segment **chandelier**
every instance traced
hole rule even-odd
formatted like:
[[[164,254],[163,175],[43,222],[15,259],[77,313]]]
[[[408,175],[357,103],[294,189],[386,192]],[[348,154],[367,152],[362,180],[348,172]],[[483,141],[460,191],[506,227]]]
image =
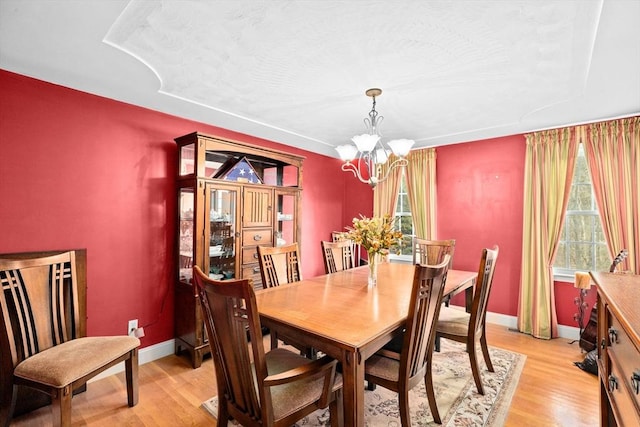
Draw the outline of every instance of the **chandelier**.
[[[373,189],[379,183],[387,179],[391,170],[397,167],[405,167],[408,163],[406,157],[414,143],[414,140],[402,139],[392,140],[387,143],[388,147],[382,143],[379,126],[385,117],[379,116],[376,110],[376,97],[381,95],[382,90],[377,88],[367,89],[365,94],[373,99],[372,108],[364,122],[367,129],[367,133],[355,136],[351,139],[355,145],[348,144],[335,147],[340,157],[344,162],[340,169],[351,172],[363,183],[368,183]],[[391,152],[397,157],[386,169],[384,173],[382,167],[387,161]]]

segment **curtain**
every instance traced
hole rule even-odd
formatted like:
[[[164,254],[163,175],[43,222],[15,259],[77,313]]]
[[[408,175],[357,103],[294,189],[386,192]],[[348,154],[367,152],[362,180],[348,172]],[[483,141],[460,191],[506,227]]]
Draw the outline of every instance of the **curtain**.
[[[408,162],[406,179],[408,194],[416,238],[431,239],[436,239],[437,218],[436,213],[436,152],[434,148],[410,151],[407,157]]]
[[[553,272],[553,264],[568,202],[578,147],[575,128],[558,129],[525,134],[526,140],[525,173],[522,265],[518,313],[518,329],[535,337],[549,339],[557,336],[557,321],[555,307]]]
[[[380,176],[384,177],[386,173],[390,173],[388,177],[385,181],[378,183],[374,190],[374,197],[373,216],[376,217],[388,214],[392,217],[394,217],[400,183],[401,172],[402,168],[396,167],[389,171],[389,167],[394,161],[398,159],[395,155],[391,154],[385,164],[381,166],[381,172]]]
[[[583,142],[603,230],[612,260],[622,248],[628,250],[626,269],[640,275],[640,116],[629,118],[592,124],[583,126],[584,133]]]

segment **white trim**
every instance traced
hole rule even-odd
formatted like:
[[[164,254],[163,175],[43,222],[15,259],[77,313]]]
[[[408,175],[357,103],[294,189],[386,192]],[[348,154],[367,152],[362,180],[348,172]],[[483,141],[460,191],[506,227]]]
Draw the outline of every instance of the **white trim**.
[[[171,339],[151,346],[140,349],[138,353],[138,360],[140,365],[174,354],[175,340]],[[124,371],[124,362],[122,362],[104,371],[87,382],[95,381]]]
[[[139,350],[139,365],[154,361],[161,358],[174,354],[175,339],[171,339]],[[487,312],[487,322],[490,323],[504,326],[510,329],[517,329],[517,317],[498,313]],[[560,338],[575,339],[579,339],[579,328],[562,325],[558,325],[558,333]],[[93,378],[89,382],[95,381],[124,371],[124,361],[112,367]],[[462,310],[463,307],[452,305],[449,307]]]
[[[498,313],[487,312],[487,322],[490,323],[504,326],[510,329],[517,330],[517,317]],[[569,340],[579,339],[579,328],[563,325],[558,325],[558,335],[560,338],[571,339]],[[450,307],[462,310],[464,307],[451,305]]]

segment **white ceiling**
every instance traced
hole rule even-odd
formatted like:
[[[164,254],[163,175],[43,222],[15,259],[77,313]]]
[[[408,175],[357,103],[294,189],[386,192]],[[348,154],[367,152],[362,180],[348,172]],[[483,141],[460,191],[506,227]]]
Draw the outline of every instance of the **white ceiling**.
[[[362,121],[371,108],[371,99],[363,95],[366,89],[379,86],[384,92],[377,100],[377,110],[385,119],[381,128],[385,139],[408,138],[416,140],[416,147],[434,146],[640,114],[640,0],[355,1],[351,0],[290,1],[0,0],[0,68],[76,89],[336,157],[334,148],[365,129]]]

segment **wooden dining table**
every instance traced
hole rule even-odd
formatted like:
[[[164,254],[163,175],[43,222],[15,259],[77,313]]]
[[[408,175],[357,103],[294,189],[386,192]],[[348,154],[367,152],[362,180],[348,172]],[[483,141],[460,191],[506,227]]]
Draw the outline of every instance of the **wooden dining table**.
[[[415,267],[411,264],[395,263],[383,263],[378,266],[378,279],[375,288],[367,285],[368,266],[341,271],[263,290],[256,291],[257,306],[263,326],[273,329],[297,342],[314,348],[338,360],[341,364],[343,378],[344,426],[364,426],[364,391],[365,360],[377,351],[397,334],[406,323]],[[469,309],[477,272],[454,270],[449,269],[444,292],[445,296],[467,291],[466,305]]]

